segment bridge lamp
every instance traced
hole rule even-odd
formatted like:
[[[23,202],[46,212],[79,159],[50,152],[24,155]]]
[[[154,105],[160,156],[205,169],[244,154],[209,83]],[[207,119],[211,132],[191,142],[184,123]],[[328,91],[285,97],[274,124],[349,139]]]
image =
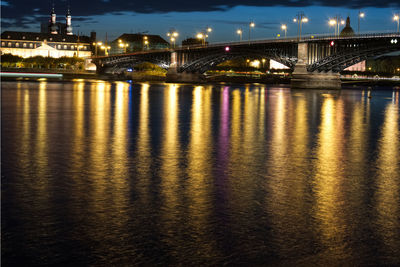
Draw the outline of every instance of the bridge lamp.
[[[255,23],[254,22],[250,22],[249,27],[249,43],[250,45],[251,36],[250,38],[251,34],[251,28],[254,28],[255,27]]]
[[[230,51],[230,47],[228,46],[225,47],[225,52],[229,52]]]
[[[212,28],[210,27],[208,27],[207,30],[207,32],[212,32]]]
[[[358,35],[360,32],[360,18],[364,18],[365,17],[365,13],[360,11],[359,9],[358,18]]]
[[[236,33],[239,35],[240,41],[242,41],[242,30],[240,29],[238,29]]]
[[[301,20],[301,21],[305,23],[308,22],[308,17],[307,19],[306,17]]]
[[[330,44],[331,47],[333,47],[335,43],[334,41],[331,41]]]
[[[399,24],[400,16],[398,15],[394,15],[393,20],[396,21],[397,21],[397,32],[399,32]]]
[[[285,39],[287,36],[287,25],[283,24],[282,26],[281,24],[281,29],[284,30],[285,34]]]

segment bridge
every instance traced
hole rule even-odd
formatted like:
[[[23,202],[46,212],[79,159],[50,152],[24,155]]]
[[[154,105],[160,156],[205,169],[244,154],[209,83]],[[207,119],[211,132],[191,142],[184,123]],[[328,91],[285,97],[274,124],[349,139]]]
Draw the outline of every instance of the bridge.
[[[391,52],[400,51],[400,33],[389,33],[384,34],[376,34],[358,35],[350,37],[325,36],[317,37],[309,36],[300,40],[296,38],[260,40],[255,41],[223,43],[179,47],[172,49],[146,51],[124,54],[120,54],[101,57],[93,57],[92,61],[97,67],[99,73],[117,73],[143,62],[150,62],[168,70],[167,80],[175,82],[192,82],[201,81],[202,74],[224,61],[239,57],[247,57],[272,59],[292,69],[292,78],[291,83],[293,88],[340,88],[340,82],[339,73],[348,67],[369,58],[387,54]]]

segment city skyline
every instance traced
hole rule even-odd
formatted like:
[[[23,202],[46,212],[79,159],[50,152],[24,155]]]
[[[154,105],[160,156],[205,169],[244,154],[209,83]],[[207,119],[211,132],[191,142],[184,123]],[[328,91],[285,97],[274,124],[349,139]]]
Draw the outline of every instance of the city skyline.
[[[247,1],[239,5],[233,4],[222,6],[213,5],[207,2],[196,5],[189,3],[183,7],[171,1],[170,7],[166,7],[156,1],[151,2],[151,8],[126,6],[124,13],[118,9],[125,5],[118,1],[90,1],[83,6],[76,2],[55,1],[54,5],[57,16],[57,22],[64,22],[67,6],[71,6],[73,33],[89,34],[90,31],[97,31],[98,39],[104,40],[107,32],[108,40],[113,40],[121,34],[142,32],[152,34],[158,34],[167,40],[166,33],[173,29],[179,32],[177,43],[188,37],[193,37],[207,27],[212,27],[213,31],[209,35],[208,41],[213,42],[235,41],[239,40],[238,29],[243,29],[243,41],[248,38],[249,31],[248,26],[251,21],[255,21],[255,27],[251,29],[251,39],[277,38],[278,34],[283,37],[284,33],[280,26],[283,24],[287,25],[287,37],[297,36],[297,24],[292,21],[299,11],[303,11],[309,20],[307,24],[303,26],[303,35],[334,34],[334,27],[329,26],[329,20],[338,15],[344,18],[350,16],[352,28],[357,31],[359,10],[364,11],[365,17],[360,20],[360,32],[395,32],[397,26],[393,18],[394,14],[399,14],[399,5],[394,1],[386,1],[378,3],[381,8],[374,7],[373,1],[363,3],[368,8],[358,8],[355,1],[351,1],[346,5],[341,2],[335,2],[338,6],[330,8],[328,1],[320,2],[320,6],[310,5],[314,2],[299,1],[295,2],[297,6],[292,6],[294,2],[283,3],[279,6],[267,6],[270,2],[260,4],[253,1]],[[2,30],[31,31],[39,31],[41,22],[47,21],[50,15],[51,2],[42,4],[23,1],[1,1],[2,11]],[[96,8],[89,8],[87,4],[92,5]],[[264,6],[250,6],[258,4]]]

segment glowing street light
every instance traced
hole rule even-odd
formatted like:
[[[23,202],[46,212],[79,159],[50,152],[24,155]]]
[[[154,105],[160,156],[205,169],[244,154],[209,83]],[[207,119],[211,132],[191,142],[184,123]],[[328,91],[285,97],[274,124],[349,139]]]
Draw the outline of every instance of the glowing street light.
[[[123,53],[126,53],[127,47],[130,45],[127,43],[123,43],[122,40],[118,40],[119,42],[119,47],[123,48]]]
[[[96,57],[98,53],[97,52],[97,47],[102,45],[104,43],[100,42],[93,42],[92,45],[95,46],[95,55]]]
[[[307,17],[306,18],[304,12],[299,12],[293,20],[293,22],[297,22],[298,24],[298,37],[299,41],[301,39],[302,23],[307,23],[309,21]]]
[[[360,11],[359,9],[358,18],[358,34],[360,34],[360,19],[365,17],[365,13]]]
[[[340,30],[340,25],[344,25],[345,23],[345,22],[340,15],[336,15],[334,18],[329,20],[329,24],[330,26],[334,26],[335,28],[335,36],[339,36]]]
[[[287,26],[288,25],[284,24],[282,26],[281,24],[281,29],[284,30],[285,34],[285,39],[287,36]]]
[[[242,41],[242,32],[243,34],[242,29],[239,29],[235,32],[239,35],[240,41]]]
[[[143,36],[143,49],[144,51],[147,47],[147,50],[149,48],[149,44],[148,37],[147,36]]]
[[[397,32],[399,32],[399,24],[400,16],[396,14],[395,16],[394,14],[393,20],[396,21],[397,21]]]
[[[103,50],[105,50],[105,55],[108,56],[108,50],[112,49],[111,48],[110,46],[106,46],[102,45],[101,48]]]
[[[255,23],[254,22],[250,22],[249,25],[249,45],[250,43],[251,37],[250,39],[251,35],[251,28],[254,28],[255,27]]]
[[[206,29],[201,31],[200,33],[197,33],[196,37],[197,39],[201,39],[202,41],[202,45],[204,45],[205,47],[206,42],[206,38],[210,37],[208,36],[210,35],[206,34],[212,32],[212,28],[208,27],[206,27]]]
[[[173,30],[172,30],[166,34],[168,35],[166,36],[170,37],[170,40],[173,44],[174,49],[175,47],[175,43],[177,39],[177,38],[179,35],[177,31]]]

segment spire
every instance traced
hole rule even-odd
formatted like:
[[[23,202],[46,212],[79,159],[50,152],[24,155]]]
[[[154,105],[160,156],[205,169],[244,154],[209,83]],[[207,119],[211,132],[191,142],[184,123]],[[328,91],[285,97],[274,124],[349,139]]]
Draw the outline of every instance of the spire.
[[[71,16],[70,7],[68,3],[68,5],[66,17],[66,34],[69,35],[73,35],[72,30]]]
[[[348,16],[346,20],[346,27],[350,27],[350,17]]]
[[[52,34],[56,34],[58,33],[57,29],[56,20],[56,15],[54,7],[54,0],[52,3],[52,8],[50,22],[50,26],[49,24],[50,31]]]

